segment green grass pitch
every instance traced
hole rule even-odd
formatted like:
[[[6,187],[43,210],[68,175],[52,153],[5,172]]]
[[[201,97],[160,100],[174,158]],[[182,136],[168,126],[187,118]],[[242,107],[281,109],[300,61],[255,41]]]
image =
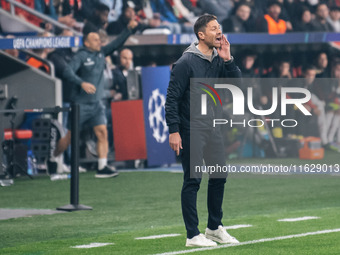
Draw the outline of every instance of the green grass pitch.
[[[95,179],[93,171],[80,175],[80,203],[94,207],[92,211],[84,211],[0,220],[0,254],[155,254],[188,250],[194,249],[185,247],[185,231],[180,209],[180,193],[183,173],[159,172],[133,172],[122,172],[119,177],[112,179]],[[250,224],[252,227],[227,230],[241,242],[299,234],[340,228],[340,176],[328,175],[271,175],[249,174],[230,174],[226,186],[223,209],[224,213],[223,224],[227,226],[245,224]],[[0,208],[21,208],[52,209],[69,203],[70,180],[66,180],[51,182],[47,176],[31,180],[22,177],[15,180],[15,185],[8,187],[0,187]],[[189,254],[327,254],[340,254],[340,232],[329,233],[292,238],[196,252]],[[205,230],[207,219],[206,197],[207,189],[207,175],[202,182],[198,197],[198,205],[201,233]],[[135,240],[136,237],[175,233],[181,236],[147,240]],[[302,217],[316,215],[319,219],[294,222],[278,222],[277,219]],[[108,246],[86,249],[75,249],[70,246],[97,243],[114,243]],[[333,156],[336,162],[338,156]],[[283,162],[278,158],[277,163]]]

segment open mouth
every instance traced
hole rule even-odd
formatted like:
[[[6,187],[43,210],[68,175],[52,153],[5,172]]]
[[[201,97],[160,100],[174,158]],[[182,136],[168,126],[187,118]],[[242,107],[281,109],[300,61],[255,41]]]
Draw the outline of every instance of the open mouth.
[[[214,40],[218,43],[220,43],[222,38],[220,37],[218,37]]]

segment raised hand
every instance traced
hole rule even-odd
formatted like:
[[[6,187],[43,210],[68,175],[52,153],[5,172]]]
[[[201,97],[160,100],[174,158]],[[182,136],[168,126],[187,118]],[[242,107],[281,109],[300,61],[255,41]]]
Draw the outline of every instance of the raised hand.
[[[231,59],[230,47],[230,43],[229,42],[225,36],[226,35],[222,35],[221,44],[221,45],[218,49],[217,47],[217,51],[220,57],[225,61],[227,61]]]

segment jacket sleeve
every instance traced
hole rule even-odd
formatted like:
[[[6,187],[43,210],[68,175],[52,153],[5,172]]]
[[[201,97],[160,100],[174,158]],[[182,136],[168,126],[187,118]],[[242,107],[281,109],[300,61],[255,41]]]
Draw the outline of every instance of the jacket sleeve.
[[[185,91],[189,85],[190,81],[189,76],[190,78],[190,69],[188,65],[184,60],[175,64],[174,65],[171,73],[169,85],[167,91],[166,101],[165,106],[165,115],[167,124],[169,127],[169,133],[179,132],[180,119],[179,112],[180,111],[179,107]]]
[[[108,44],[106,46],[102,47],[102,51],[103,51],[105,56],[112,54],[113,52],[121,47],[132,33],[132,32],[130,29],[126,28],[118,35],[116,39],[112,41]]]
[[[65,66],[65,68],[63,72],[63,76],[69,83],[74,84],[78,86],[81,86],[81,83],[84,81],[75,73],[78,71],[82,64],[82,55],[80,54],[76,54],[72,59],[70,63],[69,64]]]
[[[235,63],[233,56],[232,59],[228,61],[224,62],[221,78],[241,78],[241,72],[239,68]]]

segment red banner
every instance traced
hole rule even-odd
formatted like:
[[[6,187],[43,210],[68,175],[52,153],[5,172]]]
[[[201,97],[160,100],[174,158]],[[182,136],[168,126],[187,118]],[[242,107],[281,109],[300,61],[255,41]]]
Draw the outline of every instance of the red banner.
[[[112,117],[113,134],[114,138],[115,156],[115,161],[120,161],[140,159],[147,159],[146,142],[144,121],[143,106],[143,100],[129,100],[125,101],[113,102],[111,103]]]

